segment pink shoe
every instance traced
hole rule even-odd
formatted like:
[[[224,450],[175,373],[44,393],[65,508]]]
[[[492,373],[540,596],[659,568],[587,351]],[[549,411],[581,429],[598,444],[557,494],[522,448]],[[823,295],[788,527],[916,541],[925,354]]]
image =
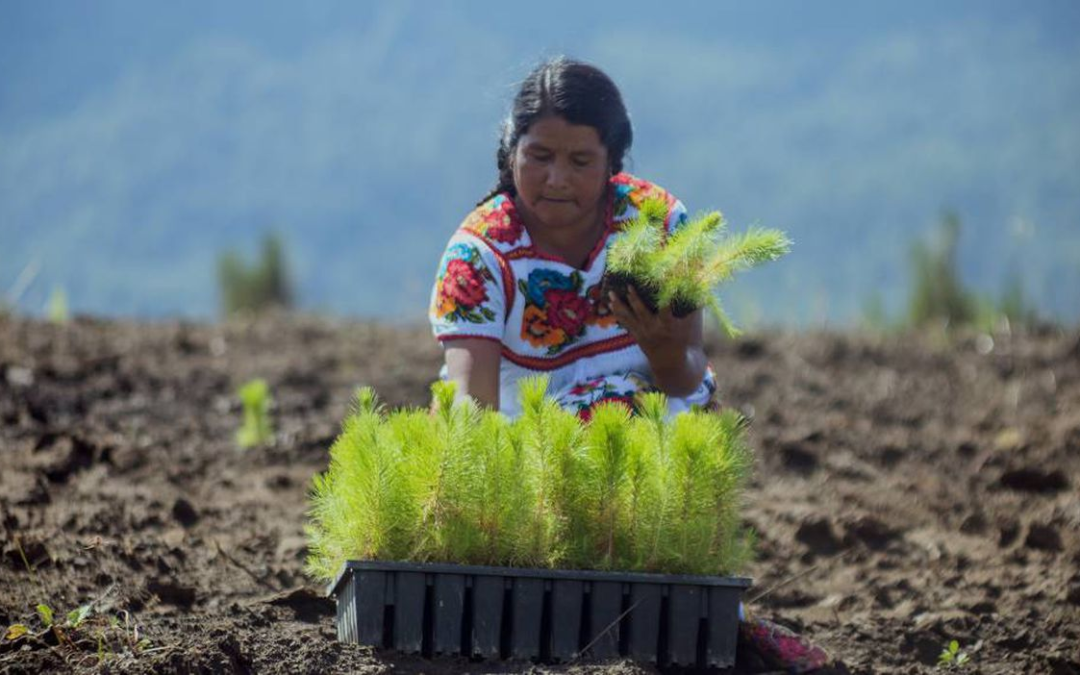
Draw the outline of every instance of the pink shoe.
[[[794,675],[799,675],[817,672],[832,663],[832,659],[826,651],[785,627],[767,620],[749,617],[739,625],[739,660],[746,661],[749,666],[782,671]]]

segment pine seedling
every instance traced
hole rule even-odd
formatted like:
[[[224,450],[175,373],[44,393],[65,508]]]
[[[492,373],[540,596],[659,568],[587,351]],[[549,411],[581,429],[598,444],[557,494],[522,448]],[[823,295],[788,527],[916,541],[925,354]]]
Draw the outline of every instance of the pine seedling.
[[[619,560],[622,547],[622,522],[626,509],[626,482],[628,478],[629,440],[627,435],[631,410],[621,403],[602,403],[595,408],[586,432],[585,444],[587,481],[590,485],[590,510],[593,519],[592,544],[599,569],[613,569]]]
[[[529,464],[526,471],[536,477],[531,487],[535,493],[530,521],[533,527],[528,539],[529,557],[548,564],[562,554],[557,544],[566,525],[570,510],[567,503],[570,487],[562,482],[573,461],[571,454],[580,441],[580,425],[551,398],[547,396],[548,378],[544,376],[523,378],[519,385],[519,398],[522,414],[513,427],[518,431],[523,453]]]
[[[720,325],[729,336],[737,335],[738,331],[731,322],[715,295],[715,289],[731,280],[737,273],[776,259],[790,251],[791,241],[779,230],[752,228],[745,233],[733,235],[708,245],[697,242],[689,247],[688,264],[672,265],[664,278],[668,280],[664,295],[669,295],[673,304],[695,307],[706,306],[710,308]],[[687,225],[688,236],[697,236],[697,231],[690,231]],[[705,239],[707,235],[702,233],[699,239]]]
[[[745,439],[747,420],[736,412],[728,409],[717,415],[698,413],[713,421],[717,425],[718,436],[716,448],[718,448],[711,478],[714,492],[715,530],[709,554],[721,562],[718,573],[730,573],[743,567],[753,557],[754,532],[741,524],[741,488],[750,477],[753,465],[753,454]]]
[[[670,431],[666,419],[668,415],[668,398],[660,392],[648,392],[637,396],[638,416],[632,419],[630,435],[633,440],[633,476],[635,507],[630,526],[631,532],[630,540],[635,543],[634,568],[648,570],[659,569],[661,539],[663,535],[669,513],[669,492],[665,488],[669,466],[669,449]]]
[[[394,435],[393,425],[387,423],[371,390],[359,390],[353,412],[343,422],[342,431],[330,449],[329,471],[314,478],[311,496],[312,506],[310,514],[317,525],[308,528],[310,555],[307,571],[323,578],[332,577],[341,561],[350,558],[394,560],[406,558],[411,551],[417,517],[416,500],[411,498],[406,487],[406,476],[402,473],[401,447]],[[408,416],[410,412],[400,412],[399,416]]]
[[[268,386],[265,380],[258,378],[248,382],[240,387],[237,394],[241,401],[243,410],[243,423],[236,436],[237,443],[241,448],[246,449],[266,444],[272,439],[273,433],[269,417],[269,408],[272,402]]]
[[[541,501],[542,474],[537,467],[536,455],[525,445],[522,425],[516,423],[509,426],[509,437],[512,461],[509,468],[509,484],[512,489],[509,499],[510,508],[507,520],[511,525],[510,531],[513,535],[513,553],[508,562],[511,566],[525,566],[534,567],[549,564],[550,552],[548,545],[551,541],[552,528],[546,515],[547,511]],[[493,411],[492,416],[501,416]]]
[[[706,284],[702,276],[707,260],[717,246],[717,236],[726,224],[720,212],[714,211],[690,220],[675,231],[667,240],[655,260],[656,269],[654,273],[661,282],[657,300],[659,307],[671,306],[676,315],[685,315],[706,303],[706,297],[711,297],[712,286]],[[703,298],[701,292],[703,285],[705,293]]]
[[[965,666],[970,660],[969,654],[961,649],[958,640],[951,640],[947,646],[943,649],[938,658],[938,668],[956,669]]]
[[[670,499],[669,526],[665,529],[667,564],[676,569],[692,569],[703,551],[709,551],[714,528],[713,514],[715,506],[711,482],[711,451],[715,446],[716,440],[714,425],[692,423],[692,412],[678,417],[673,425],[668,480]]]
[[[699,279],[702,286],[708,285],[714,287],[727,282],[737,273],[779,258],[789,252],[792,243],[780,230],[752,227],[747,232],[729,237],[714,250],[706,261],[700,273]]]
[[[293,304],[294,296],[285,258],[284,246],[280,237],[272,232],[263,236],[259,260],[249,265],[235,251],[226,251],[218,256],[218,275],[219,289],[223,312],[227,315],[246,313],[260,313],[274,308],[289,309]]]
[[[750,465],[739,415],[693,412],[668,419],[666,398],[660,393],[640,396],[638,418],[618,402],[599,406],[587,424],[546,395],[546,379],[524,381],[521,393],[523,414],[513,422],[495,411],[481,411],[471,399],[455,400],[453,384],[437,383],[432,390],[436,409],[385,412],[371,390],[361,390],[330,452],[330,469],[313,480],[308,572],[329,580],[347,559],[406,560],[470,564],[701,573],[733,572],[750,550],[739,522],[739,494]]]
[[[374,557],[373,547],[361,537],[352,538],[352,525],[361,515],[352,515],[357,503],[349,499],[355,492],[343,486],[355,476],[353,465],[358,461],[354,454],[364,439],[373,439],[373,430],[361,428],[361,418],[373,412],[356,402],[342,423],[342,430],[330,448],[330,465],[326,473],[314,475],[309,493],[310,506],[308,514],[311,521],[305,528],[308,539],[309,556],[306,565],[307,574],[321,578],[331,578],[337,571],[334,567],[334,561],[347,559],[350,555]],[[365,392],[371,395],[370,404],[374,405],[374,392],[370,389]],[[361,396],[358,390],[357,402]]]
[[[663,427],[663,416],[666,412],[666,401],[662,401],[665,409],[659,418],[651,419],[648,411],[630,420],[627,442],[627,475],[624,500],[626,516],[623,520],[626,548],[621,553],[618,567],[626,569],[650,569],[654,541],[663,523],[664,494],[662,476],[663,439],[665,435]],[[646,394],[645,397],[664,398],[659,394]],[[649,406],[648,402],[642,401],[641,405]]]
[[[55,324],[66,324],[70,319],[70,315],[68,299],[65,290],[59,286],[55,286],[52,290],[49,296],[46,308],[47,317],[49,321]]]
[[[375,391],[372,387],[358,387],[355,392],[350,411],[353,415],[362,414],[373,414],[382,415],[385,410]]]
[[[509,422],[503,415],[485,414],[481,421],[481,435],[489,441],[478,446],[475,499],[470,500],[469,516],[477,523],[477,551],[470,558],[481,564],[494,565],[521,555],[520,521],[521,511],[529,506],[517,498],[515,487],[519,478],[516,474],[520,451],[520,442]]]
[[[590,555],[592,521],[588,505],[592,487],[588,480],[584,447],[585,430],[578,416],[564,409],[553,398],[546,396],[548,377],[525,379],[519,386],[523,415],[514,423],[523,429],[522,435],[535,467],[541,476],[537,507],[541,514],[536,545],[540,551],[546,551],[549,565],[569,564],[569,560],[588,560]]]
[[[625,296],[627,285],[632,284],[647,298],[653,298],[660,290],[662,281],[657,273],[657,257],[662,248],[665,235],[664,222],[667,216],[667,205],[663,200],[649,199],[643,202],[636,217],[622,229],[620,236],[613,241],[607,252],[607,279],[611,289],[621,296]]]
[[[661,199],[648,199],[643,202],[638,215],[612,244],[608,253],[608,266],[612,287],[617,291],[628,283],[636,285],[646,304],[652,309],[671,307],[675,316],[685,316],[700,307],[709,307],[723,330],[732,337],[738,333],[715,295],[716,289],[739,272],[780,257],[790,251],[791,241],[779,230],[752,228],[746,233],[724,237],[725,222],[721,213],[716,211],[703,214],[683,224],[667,238],[662,223],[667,214],[667,204]]]
[[[468,495],[469,472],[473,470],[472,460],[477,448],[480,411],[473,399],[467,397],[455,401],[455,387],[452,382],[438,381],[431,386],[436,409],[432,419],[435,425],[426,442],[421,443],[410,464],[416,468],[416,478],[420,481],[418,493],[421,499],[420,539],[413,555],[420,560],[445,561],[462,558],[456,548],[466,551],[470,548],[473,533],[467,531],[455,504],[458,499]],[[463,541],[463,536],[471,541]]]
[[[747,553],[747,541],[739,525],[738,488],[747,476],[750,464],[750,455],[739,439],[730,437],[733,432],[741,433],[739,418],[736,413],[713,414],[696,411],[680,415],[672,422],[671,445],[664,489],[668,496],[666,525],[662,532],[659,558],[664,569],[685,572],[704,569],[709,573],[729,573],[742,563]]]

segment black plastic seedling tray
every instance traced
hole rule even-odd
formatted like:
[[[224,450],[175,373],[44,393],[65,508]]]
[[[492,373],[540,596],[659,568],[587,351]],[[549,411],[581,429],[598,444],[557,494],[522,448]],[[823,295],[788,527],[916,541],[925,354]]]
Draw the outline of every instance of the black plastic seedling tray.
[[[342,641],[425,655],[461,655],[491,659],[528,659],[545,662],[564,662],[579,657],[599,660],[621,656],[661,665],[724,668],[734,665],[739,599],[751,582],[748,578],[509,568],[421,563],[349,561],[327,591],[337,602],[337,633]]]

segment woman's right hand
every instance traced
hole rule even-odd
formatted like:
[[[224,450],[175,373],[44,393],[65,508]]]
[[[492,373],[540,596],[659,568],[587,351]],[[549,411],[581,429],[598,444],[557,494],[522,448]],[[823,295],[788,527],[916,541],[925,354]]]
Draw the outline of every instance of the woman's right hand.
[[[447,378],[457,384],[456,398],[469,396],[482,406],[498,410],[500,405],[499,396],[501,354],[502,344],[493,340],[476,338],[464,338],[443,343],[445,361],[447,368]]]

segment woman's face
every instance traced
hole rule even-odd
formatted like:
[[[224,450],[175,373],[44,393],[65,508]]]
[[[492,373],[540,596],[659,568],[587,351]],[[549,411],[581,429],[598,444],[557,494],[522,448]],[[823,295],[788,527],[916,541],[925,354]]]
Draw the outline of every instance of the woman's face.
[[[591,227],[598,215],[609,177],[609,164],[607,151],[594,126],[572,124],[557,116],[548,116],[535,121],[519,140],[513,156],[513,177],[519,204],[527,224],[536,224],[551,230],[579,227]]]

